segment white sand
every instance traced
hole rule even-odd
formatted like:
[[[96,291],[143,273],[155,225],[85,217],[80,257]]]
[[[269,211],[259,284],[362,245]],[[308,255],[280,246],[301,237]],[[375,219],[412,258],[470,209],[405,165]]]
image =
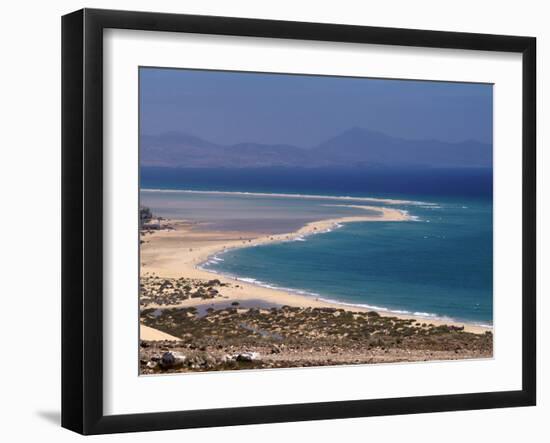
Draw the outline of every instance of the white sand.
[[[175,340],[181,340],[181,339],[158,330],[147,326],[140,323],[140,339],[143,340],[152,341]]]

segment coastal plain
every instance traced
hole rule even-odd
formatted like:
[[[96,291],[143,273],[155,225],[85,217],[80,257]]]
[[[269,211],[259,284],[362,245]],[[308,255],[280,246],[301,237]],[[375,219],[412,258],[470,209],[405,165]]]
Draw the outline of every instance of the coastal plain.
[[[408,315],[333,302],[283,289],[266,287],[206,270],[201,265],[211,257],[228,250],[293,240],[330,231],[343,223],[366,222],[403,222],[411,219],[406,211],[387,207],[354,205],[366,214],[312,221],[293,232],[282,234],[219,230],[209,228],[208,223],[182,220],[163,220],[157,230],[141,230],[140,235],[140,269],[141,273],[140,304],[140,370],[142,374],[233,369],[317,366],[414,361],[492,358],[492,328],[474,324]]]

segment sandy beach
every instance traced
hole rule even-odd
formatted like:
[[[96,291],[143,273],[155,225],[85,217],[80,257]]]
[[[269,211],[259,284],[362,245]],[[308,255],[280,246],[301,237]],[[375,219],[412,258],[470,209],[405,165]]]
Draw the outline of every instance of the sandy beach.
[[[179,338],[147,326],[143,324],[140,324],[140,336],[141,340],[154,341],[175,341],[179,340]]]
[[[399,222],[410,220],[409,216],[405,211],[389,208],[356,205],[352,207],[366,209],[369,214],[323,220],[311,222],[294,232],[274,235],[245,232],[209,231],[207,226],[182,220],[172,220],[168,222],[171,229],[152,231],[142,236],[141,253],[141,276],[152,276],[170,278],[182,278],[202,280],[206,281],[215,279],[221,282],[220,297],[209,301],[212,305],[236,302],[249,302],[259,300],[267,304],[282,305],[304,308],[334,308],[357,312],[365,312],[374,310],[356,306],[330,302],[278,289],[267,288],[238,280],[201,269],[200,265],[217,253],[229,249],[255,246],[263,244],[290,241],[302,236],[313,235],[325,232],[343,223],[392,221]],[[379,315],[408,319],[412,318],[435,325],[448,325],[463,327],[465,331],[477,334],[482,334],[493,329],[472,324],[446,321],[430,318],[425,318],[386,311],[378,311]],[[205,300],[198,298],[187,298],[168,307],[191,307],[205,304]],[[149,308],[161,307],[150,302]],[[147,335],[153,338],[152,331],[148,330]]]

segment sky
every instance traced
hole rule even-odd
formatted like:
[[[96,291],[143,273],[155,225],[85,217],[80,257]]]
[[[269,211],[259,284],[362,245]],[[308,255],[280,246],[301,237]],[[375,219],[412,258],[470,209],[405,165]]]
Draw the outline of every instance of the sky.
[[[450,142],[469,140],[492,143],[493,85],[480,84],[339,77],[152,68],[140,68],[140,134],[154,135],[175,131],[194,135],[218,144],[232,144],[246,142],[273,144],[290,144],[306,148],[314,146],[353,127],[359,127],[406,139],[433,139]]]

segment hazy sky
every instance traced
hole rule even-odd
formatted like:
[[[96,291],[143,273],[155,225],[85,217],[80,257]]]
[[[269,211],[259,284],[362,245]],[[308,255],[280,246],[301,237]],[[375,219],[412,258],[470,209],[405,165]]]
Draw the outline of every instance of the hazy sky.
[[[446,141],[474,140],[492,143],[492,85],[316,76],[243,73],[170,69],[140,68],[140,122],[142,134],[154,135],[170,131],[185,132],[219,144],[230,144],[242,142],[256,142],[272,144],[292,144],[305,147],[313,146],[352,127],[357,126],[399,137],[414,139],[435,139]]]

